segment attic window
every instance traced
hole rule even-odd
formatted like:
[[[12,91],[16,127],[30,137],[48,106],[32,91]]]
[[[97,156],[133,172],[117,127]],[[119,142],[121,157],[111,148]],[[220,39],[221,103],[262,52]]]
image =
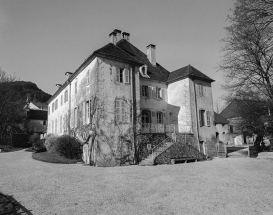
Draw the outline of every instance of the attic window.
[[[139,69],[140,73],[143,77],[150,78],[147,73],[147,65],[143,65],[145,66],[141,66]]]

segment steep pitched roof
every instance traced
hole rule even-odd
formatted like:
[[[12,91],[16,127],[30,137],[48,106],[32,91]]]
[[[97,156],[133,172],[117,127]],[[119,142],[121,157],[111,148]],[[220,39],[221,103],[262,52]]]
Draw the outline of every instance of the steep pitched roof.
[[[241,115],[239,111],[240,106],[241,106],[240,102],[236,99],[234,100],[230,103],[227,106],[220,114],[222,116],[228,119],[231,118],[240,117]]]
[[[150,78],[151,79],[160,81],[165,82],[168,80],[169,72],[168,70],[167,70],[159,64],[157,62],[155,67],[152,65],[147,57],[148,56],[133,45],[128,41],[124,39],[122,39],[115,45],[120,48],[129,54],[136,59],[137,59],[142,62],[142,63],[147,65],[147,72]]]
[[[170,73],[168,80],[168,83],[170,83],[174,82],[178,80],[180,80],[187,77],[191,77],[203,80],[210,82],[214,82],[214,80],[210,78],[192,66],[190,65],[183,67],[174,71]]]
[[[139,64],[143,64],[142,61],[139,60],[130,55],[120,48],[111,43],[108,43],[108,44],[99,49],[95,51],[94,52],[92,55],[105,55],[103,56],[108,57],[119,60],[123,60],[136,63]]]
[[[31,109],[27,112],[28,118],[28,119],[39,120],[47,120],[47,114],[48,112],[44,110],[35,110]]]
[[[229,124],[229,121],[225,118],[219,114],[218,115],[215,111],[214,114],[214,118],[215,124]]]

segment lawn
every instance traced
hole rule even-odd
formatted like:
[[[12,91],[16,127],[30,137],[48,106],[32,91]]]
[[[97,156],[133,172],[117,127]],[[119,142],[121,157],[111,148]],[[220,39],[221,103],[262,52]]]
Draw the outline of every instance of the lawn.
[[[32,156],[33,159],[38,160],[44,162],[53,163],[70,164],[76,163],[82,160],[73,159],[69,159],[64,157],[65,156],[60,155],[56,152],[36,152],[38,153],[33,153]]]
[[[273,152],[259,153],[259,158],[216,158],[211,161],[170,165],[111,167],[97,168],[79,164],[60,164],[56,165],[49,163],[33,160],[31,152],[21,151],[0,154],[0,192],[6,195],[11,196],[32,213],[36,215],[43,214],[103,214],[120,215],[125,214],[142,215],[151,214],[160,215],[171,214],[175,215],[180,214],[206,215],[221,214],[225,215],[238,214],[243,215],[272,214],[273,210],[273,171],[273,161],[268,159],[273,157]]]

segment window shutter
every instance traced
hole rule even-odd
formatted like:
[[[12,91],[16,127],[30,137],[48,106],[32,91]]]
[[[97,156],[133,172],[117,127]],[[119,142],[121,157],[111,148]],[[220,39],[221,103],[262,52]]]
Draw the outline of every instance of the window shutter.
[[[152,87],[152,97],[155,98],[156,98],[156,87]]]
[[[199,119],[200,127],[203,126],[202,123],[202,112],[203,111],[199,110]]]
[[[210,126],[210,112],[208,111],[206,111],[207,121],[207,126]]]
[[[161,89],[162,95],[162,99],[165,100],[165,89]]]
[[[163,99],[163,89],[162,88],[158,88],[159,92],[159,98]]]
[[[123,101],[121,101],[121,121],[124,122],[125,122],[125,102]]]
[[[120,107],[121,109],[120,105],[120,101],[118,99],[116,102],[116,120],[117,122],[120,121]]]
[[[152,98],[152,91],[153,91],[152,87],[148,86],[148,97],[151,98]]]
[[[118,68],[116,68],[116,82],[120,83],[120,69]]]
[[[124,83],[130,84],[129,83],[129,70],[125,68],[123,71],[124,79]]]
[[[143,86],[144,85],[140,85],[140,96],[143,96],[143,88],[142,90]]]
[[[85,102],[83,102],[82,105],[82,123],[84,126],[86,121],[85,108]]]

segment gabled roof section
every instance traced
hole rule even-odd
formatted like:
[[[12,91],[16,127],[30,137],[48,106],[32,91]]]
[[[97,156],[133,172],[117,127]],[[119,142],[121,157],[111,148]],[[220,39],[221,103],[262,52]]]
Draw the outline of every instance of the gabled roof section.
[[[120,48],[111,43],[108,43],[108,44],[97,50],[92,53],[79,67],[74,73],[71,73],[71,75],[61,87],[56,91],[52,97],[51,96],[47,102],[48,105],[53,99],[55,99],[58,94],[78,75],[95,57],[104,57],[109,59],[118,60],[124,62],[132,63],[135,64],[139,65],[143,65],[143,62],[133,57]]]
[[[229,121],[225,118],[219,114],[215,112],[214,113],[214,118],[215,124],[229,124]]]
[[[28,119],[37,120],[47,120],[47,113],[49,113],[45,110],[34,110],[32,109],[27,112]]]
[[[231,118],[240,117],[241,115],[239,111],[239,109],[241,105],[239,104],[240,102],[236,99],[234,100],[230,103],[227,106],[220,114],[222,116],[228,119]]]
[[[214,82],[214,80],[210,78],[192,66],[190,65],[183,67],[174,71],[170,73],[168,80],[168,83],[171,83],[185,78],[188,77],[194,78],[206,81],[212,83],[210,82]]]
[[[98,56],[103,55],[103,57],[108,57],[112,59],[114,59],[121,60],[138,64],[143,65],[143,62],[137,59],[130,55],[120,48],[111,43],[108,43],[108,44],[99,49],[95,51],[94,51],[93,55],[97,55]]]
[[[124,39],[121,39],[121,40],[117,42],[116,46],[120,48],[130,55],[136,59],[140,61],[144,64],[147,65],[147,72],[150,78],[150,79],[159,81],[163,82],[167,82],[168,78],[170,72],[160,65],[161,64],[156,63],[156,67],[152,65],[147,57],[148,56],[133,45],[128,41]]]

